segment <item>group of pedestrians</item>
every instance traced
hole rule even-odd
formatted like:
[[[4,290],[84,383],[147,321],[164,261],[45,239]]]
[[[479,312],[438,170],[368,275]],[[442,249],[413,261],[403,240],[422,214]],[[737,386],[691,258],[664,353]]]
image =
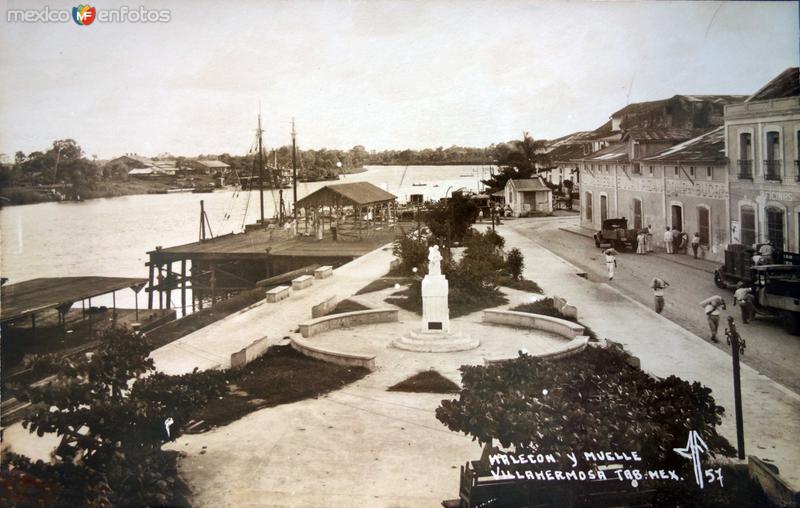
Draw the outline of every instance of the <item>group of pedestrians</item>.
[[[665,244],[666,250],[668,254],[676,254],[681,253],[686,254],[689,246],[691,246],[694,258],[698,259],[698,253],[701,243],[701,238],[699,233],[696,231],[690,240],[687,233],[681,231],[676,227],[666,226],[663,238]]]
[[[653,241],[652,226],[648,225],[647,227],[639,231],[637,235],[637,247],[636,254],[645,254],[650,253],[654,251],[653,245]]]

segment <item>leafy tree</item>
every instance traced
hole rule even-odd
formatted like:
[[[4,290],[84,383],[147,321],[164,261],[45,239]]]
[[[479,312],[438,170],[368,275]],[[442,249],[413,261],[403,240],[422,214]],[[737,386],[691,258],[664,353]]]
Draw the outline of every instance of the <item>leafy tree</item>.
[[[546,360],[523,354],[516,359],[484,366],[461,366],[463,387],[457,400],[444,400],[436,411],[437,418],[451,430],[469,435],[483,444],[490,444],[495,438],[505,449],[513,445],[518,452],[559,453],[607,450],[637,451],[644,461],[662,466],[684,467],[686,461],[673,452],[673,448],[684,447],[690,430],[698,432],[713,454],[733,455],[734,449],[717,431],[724,409],[716,404],[709,388],[672,376],[659,380],[627,364],[625,353],[616,349],[590,348],[560,360]]]
[[[522,139],[513,141],[495,147],[495,158],[500,171],[482,182],[494,192],[505,187],[506,183],[509,179],[526,179],[550,168],[550,160],[544,152],[545,140],[534,140],[529,133],[525,132]]]
[[[32,463],[20,455],[12,455],[10,460],[17,473],[25,473],[44,480],[56,482],[59,486],[57,506],[141,506],[173,504],[177,480],[174,471],[174,455],[160,451],[163,443],[180,435],[191,410],[209,399],[223,394],[226,372],[195,373],[183,376],[149,375],[154,367],[152,359],[148,358],[149,348],[142,338],[124,329],[115,328],[105,332],[100,348],[90,356],[75,360],[47,358],[34,367],[55,372],[55,380],[43,386],[31,388],[25,398],[38,408],[22,422],[27,429],[38,434],[54,433],[62,439],[55,450],[53,464]],[[164,421],[173,417],[174,423],[167,437]]]
[[[478,216],[479,208],[472,200],[460,193],[454,193],[449,200],[440,201],[429,208],[425,217],[425,222],[431,232],[439,241],[438,243],[457,242],[462,241],[466,233],[475,222]]]

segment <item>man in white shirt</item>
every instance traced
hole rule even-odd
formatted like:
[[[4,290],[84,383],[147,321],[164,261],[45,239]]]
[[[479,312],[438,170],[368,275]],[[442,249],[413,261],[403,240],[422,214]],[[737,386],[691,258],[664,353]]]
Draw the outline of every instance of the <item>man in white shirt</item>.
[[[720,317],[720,308],[726,309],[726,305],[724,299],[717,295],[716,295],[700,302],[700,305],[704,307],[704,311],[707,317],[711,335],[710,340],[715,343],[718,342],[717,335]]]
[[[654,293],[654,303],[655,311],[659,314],[663,311],[664,305],[664,289],[670,285],[662,279],[658,278],[654,278],[650,286]]]
[[[669,227],[666,227],[663,237],[667,253],[672,255],[673,251],[673,240],[672,233]]]

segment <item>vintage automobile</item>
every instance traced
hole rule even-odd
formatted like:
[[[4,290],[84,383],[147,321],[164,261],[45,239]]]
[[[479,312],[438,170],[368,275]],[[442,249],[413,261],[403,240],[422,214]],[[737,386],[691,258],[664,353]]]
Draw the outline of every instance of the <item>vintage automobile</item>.
[[[607,219],[602,222],[601,230],[594,234],[595,247],[604,248],[611,246],[621,252],[625,247],[635,250],[637,245],[637,236],[638,232],[634,229],[628,229],[627,219],[623,217],[624,218]]]

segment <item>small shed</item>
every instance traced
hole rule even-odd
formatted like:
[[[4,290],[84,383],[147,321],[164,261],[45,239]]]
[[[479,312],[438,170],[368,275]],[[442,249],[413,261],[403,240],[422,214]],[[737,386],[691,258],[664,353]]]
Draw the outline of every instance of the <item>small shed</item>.
[[[531,178],[529,179],[509,179],[503,191],[506,205],[511,208],[514,216],[526,215],[531,213],[548,214],[553,212],[553,203],[552,190],[545,184],[541,178]]]
[[[360,235],[362,226],[378,222],[387,223],[393,221],[396,213],[396,196],[368,182],[353,182],[327,185],[317,190],[297,201],[297,209],[303,211],[307,231],[310,218],[317,236],[321,236],[326,216],[331,220],[336,219],[337,223],[342,222],[347,215],[346,211],[353,210],[353,224],[358,230]]]

